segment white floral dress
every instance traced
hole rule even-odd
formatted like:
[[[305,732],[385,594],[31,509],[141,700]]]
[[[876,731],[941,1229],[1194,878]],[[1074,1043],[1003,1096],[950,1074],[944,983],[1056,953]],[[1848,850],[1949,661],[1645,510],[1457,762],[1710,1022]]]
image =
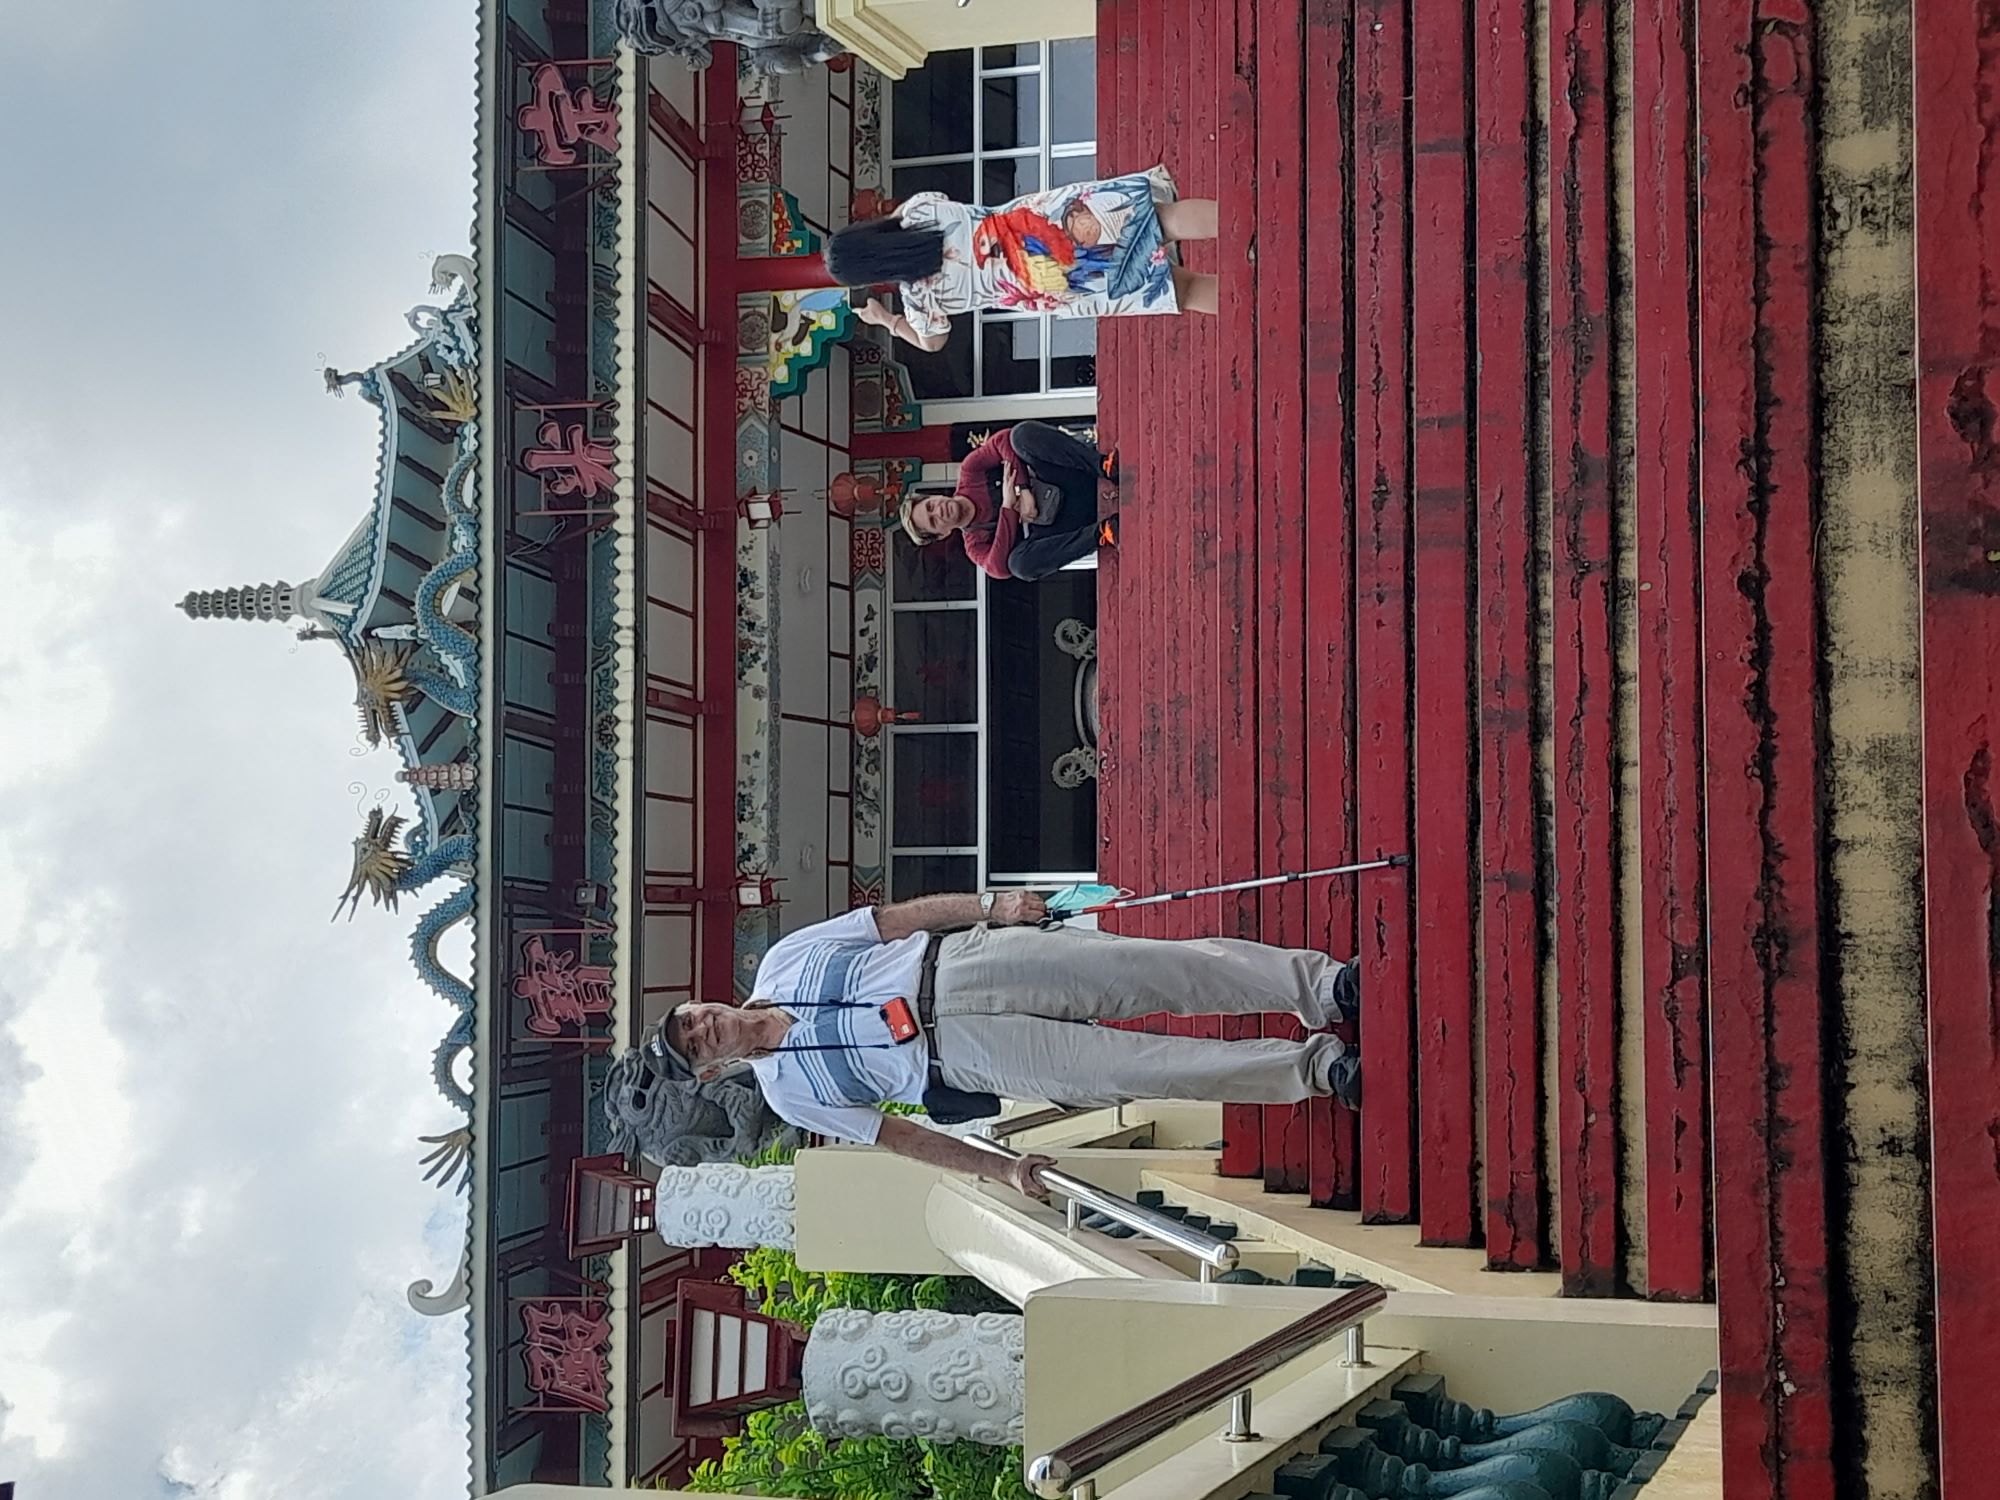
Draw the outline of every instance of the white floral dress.
[[[961,204],[932,191],[916,195],[903,203],[898,216],[906,227],[936,229],[945,236],[943,267],[928,279],[900,285],[903,313],[919,337],[947,333],[953,315],[980,309],[1015,310],[1090,317],[1178,313],[1169,251],[1162,237],[1157,208],[1177,196],[1172,178],[1163,166],[1145,173],[1066,186],[1024,196],[998,208]]]

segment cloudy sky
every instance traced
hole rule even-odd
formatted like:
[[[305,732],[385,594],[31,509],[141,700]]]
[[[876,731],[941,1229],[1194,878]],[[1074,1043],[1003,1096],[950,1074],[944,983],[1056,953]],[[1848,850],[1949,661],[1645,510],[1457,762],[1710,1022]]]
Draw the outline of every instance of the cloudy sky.
[[[448,1281],[457,1259],[461,1205],[418,1180],[416,1138],[459,1123],[428,1083],[429,1053],[450,1015],[406,965],[407,930],[441,886],[396,917],[364,909],[351,925],[329,926],[363,795],[393,784],[389,755],[353,756],[352,684],[336,655],[273,626],[188,621],[170,607],[188,588],[311,576],[368,504],[376,434],[371,407],[321,392],[319,364],[364,365],[400,346],[434,254],[469,248],[472,7],[470,0],[181,0],[0,0],[12,132],[0,165],[0,830],[0,1479],[20,1480],[22,1500],[462,1495],[465,1479],[463,1322],[411,1314],[403,1288],[419,1275]]]

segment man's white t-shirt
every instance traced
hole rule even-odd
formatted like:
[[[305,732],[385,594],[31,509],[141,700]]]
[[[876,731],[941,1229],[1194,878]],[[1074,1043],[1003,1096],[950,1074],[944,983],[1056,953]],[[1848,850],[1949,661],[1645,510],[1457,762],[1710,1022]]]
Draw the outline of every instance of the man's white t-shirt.
[[[920,1104],[928,1081],[928,1049],[923,1036],[897,1045],[878,1009],[894,999],[908,1000],[914,1013],[928,933],[888,942],[882,941],[872,908],[865,907],[787,935],[772,946],[758,968],[749,1004],[782,1007],[795,1017],[781,1047],[836,1047],[833,1051],[781,1051],[750,1063],[768,1103],[784,1120],[804,1130],[872,1146],[877,1139],[883,1117],[877,1103]],[[826,1001],[850,1001],[854,1008],[824,1005]]]

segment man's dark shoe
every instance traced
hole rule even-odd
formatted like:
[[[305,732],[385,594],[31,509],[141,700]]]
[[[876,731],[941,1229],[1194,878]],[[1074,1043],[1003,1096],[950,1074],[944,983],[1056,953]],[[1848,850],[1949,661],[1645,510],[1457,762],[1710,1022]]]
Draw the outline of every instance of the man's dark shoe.
[[[1328,1070],[1328,1078],[1333,1096],[1343,1107],[1358,1112],[1361,1108],[1361,1059],[1357,1049],[1349,1049],[1331,1063]]]
[[[1116,512],[1098,522],[1097,535],[1098,545],[1102,547],[1114,547],[1118,545],[1118,521]]]
[[[1100,465],[1100,470],[1103,476],[1115,484],[1119,481],[1120,476],[1118,451],[1115,447],[1102,455]]]
[[[1345,1021],[1352,1025],[1358,1038],[1359,1032],[1361,999],[1358,960],[1351,960],[1336,969],[1331,976],[1320,981],[1322,999],[1330,1004],[1335,1012],[1329,1019],[1336,1022]]]

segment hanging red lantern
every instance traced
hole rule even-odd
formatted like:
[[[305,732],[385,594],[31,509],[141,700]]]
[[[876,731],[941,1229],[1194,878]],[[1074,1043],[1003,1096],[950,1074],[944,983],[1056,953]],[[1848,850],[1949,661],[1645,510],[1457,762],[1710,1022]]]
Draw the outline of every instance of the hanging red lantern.
[[[917,722],[920,716],[914,712],[900,712],[884,705],[872,695],[865,695],[855,701],[851,715],[851,722],[854,729],[865,737],[874,737],[882,727],[902,722]]]
[[[878,478],[858,476],[850,472],[842,472],[834,477],[826,493],[832,511],[843,519],[850,520],[859,512],[879,513],[883,489],[882,483]]]

